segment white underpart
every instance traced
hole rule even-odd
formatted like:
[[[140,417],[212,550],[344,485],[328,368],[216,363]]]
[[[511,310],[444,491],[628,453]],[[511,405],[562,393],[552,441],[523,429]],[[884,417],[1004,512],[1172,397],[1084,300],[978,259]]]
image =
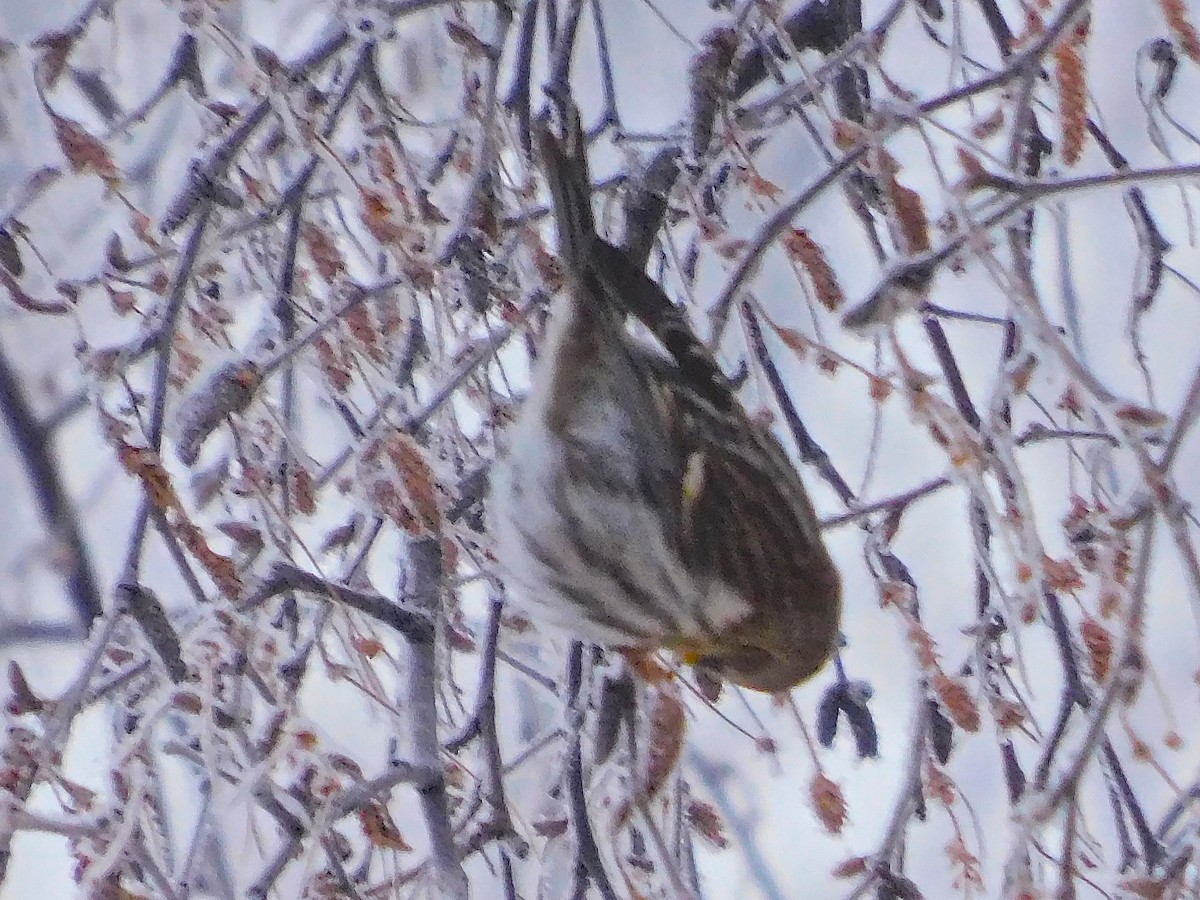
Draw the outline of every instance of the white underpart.
[[[535,390],[518,422],[509,431],[508,455],[494,470],[488,507],[489,529],[510,595],[523,605],[540,608],[539,618],[549,619],[584,638],[603,644],[629,645],[629,630],[643,634],[647,646],[665,638],[704,638],[748,614],[751,606],[719,580],[694,577],[677,564],[663,564],[672,559],[657,518],[643,507],[575,483],[564,493],[558,486],[569,477],[559,444],[548,441],[546,432],[536,420],[540,398]],[[560,497],[574,498],[571,514],[591,552],[604,552],[606,563],[623,572],[656,601],[656,605],[672,611],[673,623],[667,628],[653,615],[622,604],[627,631],[592,622],[560,584],[589,597],[618,598],[626,592],[618,580],[577,553],[569,529],[557,512]],[[533,547],[535,543],[546,549],[557,565],[553,570],[538,559]],[[596,432],[619,433],[619,429],[598,425]],[[514,489],[525,492],[522,498],[514,496]],[[585,441],[595,436],[579,434]]]

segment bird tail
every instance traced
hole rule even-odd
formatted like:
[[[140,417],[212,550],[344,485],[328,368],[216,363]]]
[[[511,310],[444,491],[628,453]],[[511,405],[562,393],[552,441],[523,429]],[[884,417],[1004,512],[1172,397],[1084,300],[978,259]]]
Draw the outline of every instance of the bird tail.
[[[591,181],[586,155],[586,142],[577,108],[568,100],[560,104],[563,122],[563,137],[561,141],[552,133],[546,119],[539,121],[536,131],[536,138],[552,197],[553,209],[559,235],[560,253],[576,279],[584,279],[592,264],[592,246],[597,237],[591,204]]]

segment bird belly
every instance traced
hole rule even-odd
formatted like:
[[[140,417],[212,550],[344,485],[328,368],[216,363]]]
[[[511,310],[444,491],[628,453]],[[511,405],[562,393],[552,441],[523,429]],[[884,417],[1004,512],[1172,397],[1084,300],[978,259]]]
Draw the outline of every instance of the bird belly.
[[[494,474],[488,512],[496,552],[510,590],[519,603],[537,606],[554,622],[593,642],[614,646],[706,645],[726,626],[748,615],[750,605],[725,585],[687,570],[665,538],[663,523],[652,505],[637,496],[635,473],[626,471],[628,461],[613,460],[613,472],[593,472],[585,483],[573,474],[561,439],[547,438],[544,428],[516,426],[511,434],[511,453]]]

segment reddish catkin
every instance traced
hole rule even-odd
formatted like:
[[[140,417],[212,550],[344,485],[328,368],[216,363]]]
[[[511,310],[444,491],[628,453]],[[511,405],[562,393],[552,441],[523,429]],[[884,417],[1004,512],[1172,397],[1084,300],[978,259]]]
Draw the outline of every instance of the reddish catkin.
[[[289,470],[291,491],[296,510],[301,514],[306,516],[313,515],[316,511],[316,488],[314,480],[310,472],[300,463],[294,462]]]
[[[1113,650],[1112,638],[1109,632],[1094,619],[1088,618],[1081,623],[1080,632],[1087,652],[1092,673],[1098,681],[1103,681],[1110,669]]]
[[[1018,704],[1008,700],[1000,699],[993,702],[993,714],[998,728],[1005,730],[1020,728],[1024,725],[1025,717],[1023,710]]]
[[[812,345],[800,330],[779,325],[763,314],[764,318],[776,334],[791,351],[800,359],[805,359]]]
[[[418,445],[406,435],[395,433],[384,443],[384,450],[394,467],[406,499],[405,507],[412,516],[406,530],[415,535],[439,533],[443,524],[434,475]]]
[[[404,228],[394,219],[391,207],[382,195],[364,189],[361,193],[362,207],[360,216],[363,223],[375,239],[385,245],[401,245],[405,234]]]
[[[104,179],[115,180],[119,178],[120,174],[106,148],[102,142],[87,131],[77,122],[51,113],[50,116],[60,148],[74,172],[80,173],[93,172]]]
[[[1195,62],[1200,63],[1200,34],[1187,18],[1187,8],[1184,0],[1159,0],[1162,11],[1170,31],[1184,53]]]
[[[998,108],[991,113],[975,122],[971,128],[972,136],[978,140],[987,140],[999,133],[1005,121],[1004,110]]]
[[[228,557],[212,550],[200,529],[184,518],[175,524],[174,529],[181,542],[204,568],[217,586],[228,598],[236,598],[240,596],[242,587],[233,561]]]
[[[1082,155],[1087,123],[1087,90],[1084,65],[1081,53],[1087,36],[1087,24],[1081,24],[1054,49],[1055,75],[1059,98],[1059,114],[1062,132],[1061,155],[1063,162],[1069,166],[1076,164]]]
[[[793,229],[783,237],[783,246],[789,257],[797,262],[804,268],[812,282],[815,294],[823,306],[830,311],[835,311],[844,304],[844,294],[821,246],[814,241],[805,229]]]
[[[412,851],[412,847],[407,844],[387,809],[377,801],[359,810],[359,819],[364,834],[375,847],[400,852]]]
[[[861,126],[846,120],[834,120],[832,128],[832,139],[835,145],[839,150],[848,151],[866,140],[867,133]]]
[[[1078,570],[1070,560],[1056,560],[1048,556],[1043,556],[1043,573],[1048,587],[1055,591],[1074,594],[1083,589],[1084,585],[1083,579]]]
[[[134,446],[121,441],[118,447],[118,460],[126,471],[141,481],[148,497],[156,509],[164,513],[175,511],[182,513],[183,507],[172,483],[170,475],[163,465],[157,453],[150,448]]]
[[[847,808],[844,796],[838,784],[822,773],[815,776],[810,785],[810,795],[813,806],[821,823],[830,833],[837,834],[841,832],[847,817]]]
[[[301,234],[318,274],[323,281],[330,283],[345,271],[345,262],[334,241],[327,232],[312,224],[306,224]]]
[[[954,886],[961,890],[971,887],[982,887],[982,875],[980,871],[978,858],[968,850],[960,835],[956,836],[947,846],[946,850],[947,856],[958,871],[955,877]]]
[[[623,827],[638,804],[652,800],[668,782],[678,763],[685,745],[687,728],[686,710],[676,686],[664,681],[651,693],[648,729],[647,750],[637,776],[638,785],[635,797],[620,804],[613,821],[615,829]]]
[[[1044,20],[1040,13],[1026,5],[1024,28],[1016,37],[1013,43],[1014,49],[1020,48],[1027,45],[1042,34],[1045,29]]]
[[[384,356],[370,312],[362,302],[355,304],[345,311],[342,318],[343,324],[356,343],[362,347],[370,358],[378,362],[382,361]]]
[[[719,849],[724,849],[730,843],[725,835],[723,823],[719,815],[711,805],[695,799],[688,802],[685,814],[688,823],[695,832],[699,834],[711,845]]]
[[[1145,900],[1160,900],[1167,896],[1168,885],[1164,879],[1156,879],[1148,877],[1132,877],[1118,883],[1118,887],[1135,897]]]
[[[867,868],[871,861],[870,857],[862,856],[857,856],[846,860],[835,867],[832,872],[833,877],[840,879],[855,877],[866,872]]]
[[[933,669],[937,663],[937,656],[936,645],[929,633],[914,619],[909,622],[908,629],[908,638],[920,665],[925,669]]]
[[[675,687],[664,687],[654,692],[651,702],[652,706],[649,717],[649,731],[648,750],[639,790],[641,797],[648,799],[653,797],[661,790],[676,767],[685,743],[686,731],[686,711]]]
[[[335,391],[340,394],[347,392],[353,381],[353,376],[333,344],[323,337],[317,339],[313,345],[319,361],[320,368]]]
[[[965,731],[972,733],[978,731],[980,724],[980,714],[977,706],[966,687],[960,682],[942,673],[938,673],[932,680],[932,687],[952,721]]]
[[[954,805],[955,791],[953,784],[948,776],[930,761],[925,763],[925,784],[927,794],[941,804],[948,808]]]
[[[888,184],[890,197],[905,245],[906,252],[910,254],[918,254],[929,250],[931,246],[929,223],[921,196],[915,191],[905,186],[893,177],[888,177]]]

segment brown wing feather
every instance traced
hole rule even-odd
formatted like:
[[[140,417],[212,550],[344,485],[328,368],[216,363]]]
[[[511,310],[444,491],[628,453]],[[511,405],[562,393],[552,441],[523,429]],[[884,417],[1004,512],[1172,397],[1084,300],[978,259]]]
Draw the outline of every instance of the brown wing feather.
[[[774,437],[747,417],[738,406],[729,414],[716,412],[684,388],[675,387],[675,435],[683,453],[701,455],[703,470],[693,497],[680,494],[690,523],[690,540],[681,541],[680,550],[691,566],[715,576],[750,603],[752,612],[722,632],[718,643],[701,651],[701,660],[741,685],[767,691],[785,690],[810,676],[831,656],[838,635],[841,599],[840,578],[820,536],[815,515],[802,482]]]

